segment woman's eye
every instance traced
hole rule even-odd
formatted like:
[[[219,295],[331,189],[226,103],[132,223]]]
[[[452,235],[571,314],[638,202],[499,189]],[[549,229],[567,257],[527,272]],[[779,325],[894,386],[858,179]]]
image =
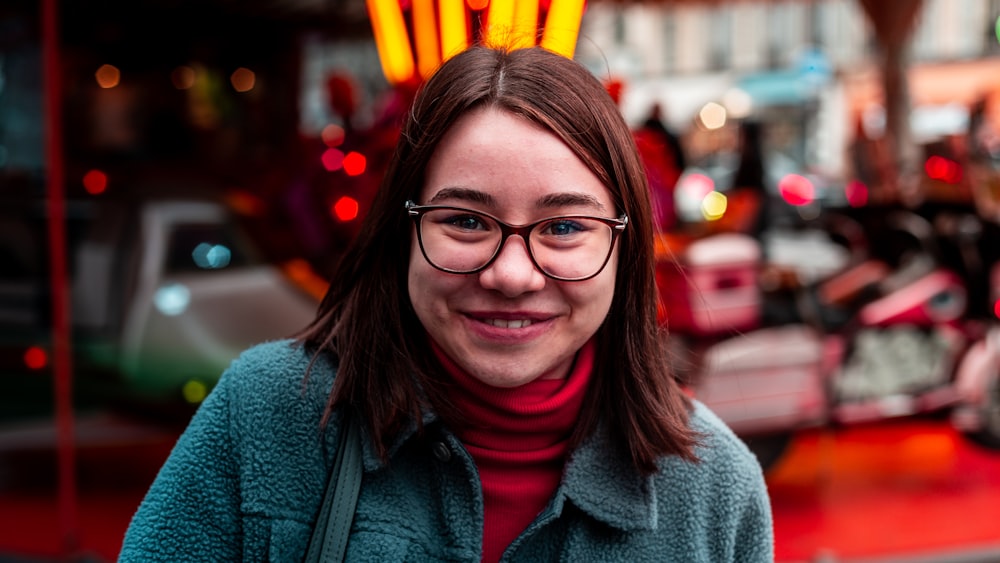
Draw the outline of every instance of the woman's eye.
[[[447,222],[452,225],[464,230],[481,230],[486,228],[486,224],[482,217],[475,215],[466,214],[468,215],[457,215],[450,218]]]
[[[564,236],[574,234],[583,230],[583,226],[579,222],[563,219],[565,220],[556,220],[549,223],[543,228],[542,232],[557,236]]]

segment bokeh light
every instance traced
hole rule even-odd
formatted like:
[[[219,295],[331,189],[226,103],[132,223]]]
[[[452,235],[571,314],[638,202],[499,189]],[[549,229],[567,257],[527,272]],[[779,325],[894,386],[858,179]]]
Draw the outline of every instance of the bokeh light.
[[[175,68],[171,74],[171,81],[174,87],[179,90],[187,90],[193,87],[196,79],[196,72],[193,67],[186,65],[182,65]]]
[[[185,285],[177,283],[166,285],[158,289],[154,295],[154,304],[157,310],[163,314],[169,316],[174,316],[179,315],[186,311],[191,301],[191,292]]]
[[[224,245],[204,243],[204,242],[197,245],[192,252],[192,257],[195,263],[199,268],[206,269],[219,269],[224,268],[230,264],[232,253],[230,249]]]
[[[779,193],[786,202],[794,206],[801,206],[809,204],[815,200],[815,188],[812,182],[806,177],[796,174],[788,174],[780,180],[778,185]]]
[[[358,201],[351,197],[347,196],[343,196],[336,201],[331,209],[333,217],[342,222],[346,222],[354,220],[358,216],[359,210],[359,206]]]
[[[25,366],[32,370],[41,370],[48,365],[48,356],[46,352],[43,348],[36,346],[31,346],[24,352],[23,359]]]
[[[95,78],[99,86],[106,89],[116,87],[120,82],[121,76],[118,68],[109,64],[104,64],[99,67],[95,73]]]
[[[726,92],[723,97],[723,104],[730,117],[734,119],[741,119],[749,116],[753,108],[753,100],[749,93],[742,89],[738,88],[733,88]]]
[[[357,176],[362,174],[365,172],[367,161],[365,156],[357,152],[351,151],[343,159],[343,167],[346,173],[350,176]]]
[[[952,184],[960,183],[962,176],[962,168],[958,163],[950,159],[937,155],[933,155],[926,160],[924,166],[926,174],[932,179],[939,180]]]
[[[207,397],[208,391],[208,386],[202,381],[195,379],[191,379],[182,386],[182,394],[185,400],[190,404],[197,404],[202,402]]]
[[[724,216],[728,206],[728,198],[723,194],[717,191],[713,191],[706,195],[701,204],[701,208],[703,216],[706,220],[711,221],[717,220]]]
[[[255,85],[256,77],[254,72],[244,67],[240,67],[233,72],[230,76],[230,82],[233,88],[238,92],[247,92],[253,89]]]
[[[344,153],[338,149],[334,148],[329,148],[322,154],[321,159],[324,168],[329,171],[334,171],[338,170],[343,166],[345,157]]]
[[[869,190],[867,185],[858,180],[852,180],[846,184],[844,190],[847,201],[850,206],[856,208],[865,206],[868,202],[869,196]]]
[[[720,104],[713,102],[708,102],[699,112],[699,119],[706,129],[711,130],[719,129],[725,125],[727,118],[727,113],[725,108]]]
[[[87,193],[94,195],[98,195],[106,191],[108,183],[107,175],[101,170],[94,169],[85,173],[82,179],[83,186]]]
[[[345,136],[345,129],[339,125],[333,124],[329,124],[322,129],[321,133],[321,137],[325,145],[329,147],[335,147],[339,146],[344,142]]]

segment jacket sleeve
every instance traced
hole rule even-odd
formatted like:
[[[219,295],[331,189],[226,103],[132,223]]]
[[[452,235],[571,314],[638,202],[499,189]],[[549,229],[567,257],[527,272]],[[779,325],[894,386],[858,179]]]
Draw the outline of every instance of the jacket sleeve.
[[[165,462],[133,517],[125,536],[118,559],[122,562],[184,561],[239,561],[242,542],[237,461],[232,442],[230,419],[230,382],[233,378],[231,368],[224,373],[219,382],[195,414]]]
[[[743,504],[743,510],[739,512],[739,519],[736,523],[736,535],[735,542],[738,552],[736,560],[743,562],[766,563],[774,563],[774,551],[773,518],[767,487],[761,469],[749,473],[755,477],[748,480],[749,490]]]

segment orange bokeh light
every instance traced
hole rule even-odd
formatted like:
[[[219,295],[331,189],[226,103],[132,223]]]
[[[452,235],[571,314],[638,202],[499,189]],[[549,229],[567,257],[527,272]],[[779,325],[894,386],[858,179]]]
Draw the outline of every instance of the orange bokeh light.
[[[121,77],[120,70],[115,66],[108,64],[104,64],[99,67],[95,73],[95,78],[99,86],[104,89],[117,87],[120,82]]]
[[[244,67],[240,67],[233,72],[230,77],[230,82],[235,91],[243,93],[251,90],[254,88],[256,80],[256,76],[254,72]]]

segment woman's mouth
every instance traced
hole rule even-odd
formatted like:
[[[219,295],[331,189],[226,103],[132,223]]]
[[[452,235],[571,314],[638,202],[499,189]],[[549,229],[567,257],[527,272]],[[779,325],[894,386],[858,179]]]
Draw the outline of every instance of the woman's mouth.
[[[482,319],[482,322],[498,328],[517,329],[526,327],[534,323],[534,321],[527,319]]]

